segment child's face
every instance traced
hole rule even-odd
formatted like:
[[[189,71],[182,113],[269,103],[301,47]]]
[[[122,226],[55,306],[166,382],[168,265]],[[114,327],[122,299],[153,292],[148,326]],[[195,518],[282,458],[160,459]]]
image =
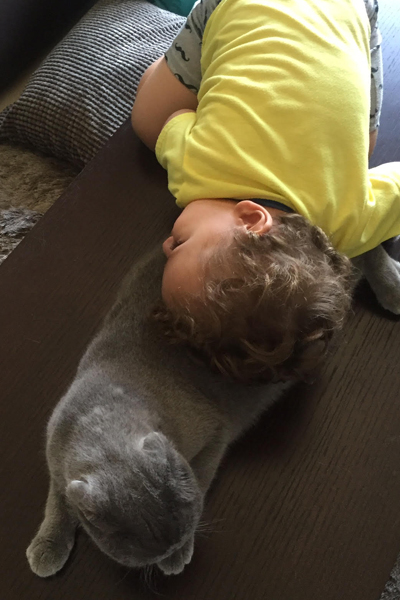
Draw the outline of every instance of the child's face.
[[[204,266],[220,241],[222,236],[233,232],[238,225],[237,217],[234,210],[237,202],[226,200],[196,200],[188,204],[179,217],[175,222],[171,235],[163,244],[163,250],[168,260],[165,267],[162,284],[162,297],[169,307],[183,297],[198,296],[201,291],[204,274]]]

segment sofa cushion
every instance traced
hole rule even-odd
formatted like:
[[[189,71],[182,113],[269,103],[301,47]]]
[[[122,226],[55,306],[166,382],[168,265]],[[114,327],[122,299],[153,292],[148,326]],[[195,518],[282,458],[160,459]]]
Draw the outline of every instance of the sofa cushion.
[[[0,113],[0,141],[6,140],[33,147],[51,155],[66,159],[80,167],[89,161],[130,114],[139,81],[146,68],[166,50],[184,22],[184,18],[164,10],[144,0],[102,0],[95,5],[53,50],[31,78],[19,99]]]

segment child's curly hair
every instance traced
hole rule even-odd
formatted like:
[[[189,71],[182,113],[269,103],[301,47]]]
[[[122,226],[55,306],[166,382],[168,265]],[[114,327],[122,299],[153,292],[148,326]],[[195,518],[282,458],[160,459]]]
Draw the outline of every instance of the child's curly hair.
[[[236,232],[232,241],[222,240],[216,252],[204,268],[204,287],[200,297],[188,299],[186,303],[167,308],[163,303],[155,311],[156,318],[163,323],[167,335],[173,340],[187,343],[209,363],[224,374],[242,382],[274,381],[292,379],[305,379],[327,355],[329,343],[342,327],[351,304],[352,281],[350,261],[335,250],[323,231],[298,214],[291,214],[275,218],[271,230],[262,236],[244,231]]]

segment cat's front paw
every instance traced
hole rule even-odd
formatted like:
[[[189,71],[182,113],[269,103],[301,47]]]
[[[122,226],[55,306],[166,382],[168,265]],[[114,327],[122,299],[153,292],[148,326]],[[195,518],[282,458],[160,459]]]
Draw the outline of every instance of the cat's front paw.
[[[69,544],[62,540],[52,540],[38,534],[31,543],[26,552],[27,559],[32,570],[35,574],[41,577],[47,577],[53,575],[63,567],[68,558],[72,548],[73,542]]]
[[[169,556],[158,563],[158,566],[165,575],[176,575],[180,573],[184,570],[185,566],[190,563],[193,554],[194,546],[194,536],[192,536],[182,547]]]

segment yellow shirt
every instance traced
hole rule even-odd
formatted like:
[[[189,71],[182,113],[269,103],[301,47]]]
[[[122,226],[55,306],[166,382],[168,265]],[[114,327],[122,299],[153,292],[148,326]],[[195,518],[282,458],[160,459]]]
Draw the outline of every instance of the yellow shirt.
[[[268,198],[282,202],[322,228],[331,238],[336,248],[352,257],[371,249],[386,239],[400,233],[400,162],[368,171],[370,62],[369,55],[369,22],[362,0],[222,0],[209,19],[204,33],[201,58],[202,80],[199,91],[197,112],[177,116],[164,127],[157,142],[156,151],[158,160],[168,170],[169,188],[181,208],[197,198]]]

